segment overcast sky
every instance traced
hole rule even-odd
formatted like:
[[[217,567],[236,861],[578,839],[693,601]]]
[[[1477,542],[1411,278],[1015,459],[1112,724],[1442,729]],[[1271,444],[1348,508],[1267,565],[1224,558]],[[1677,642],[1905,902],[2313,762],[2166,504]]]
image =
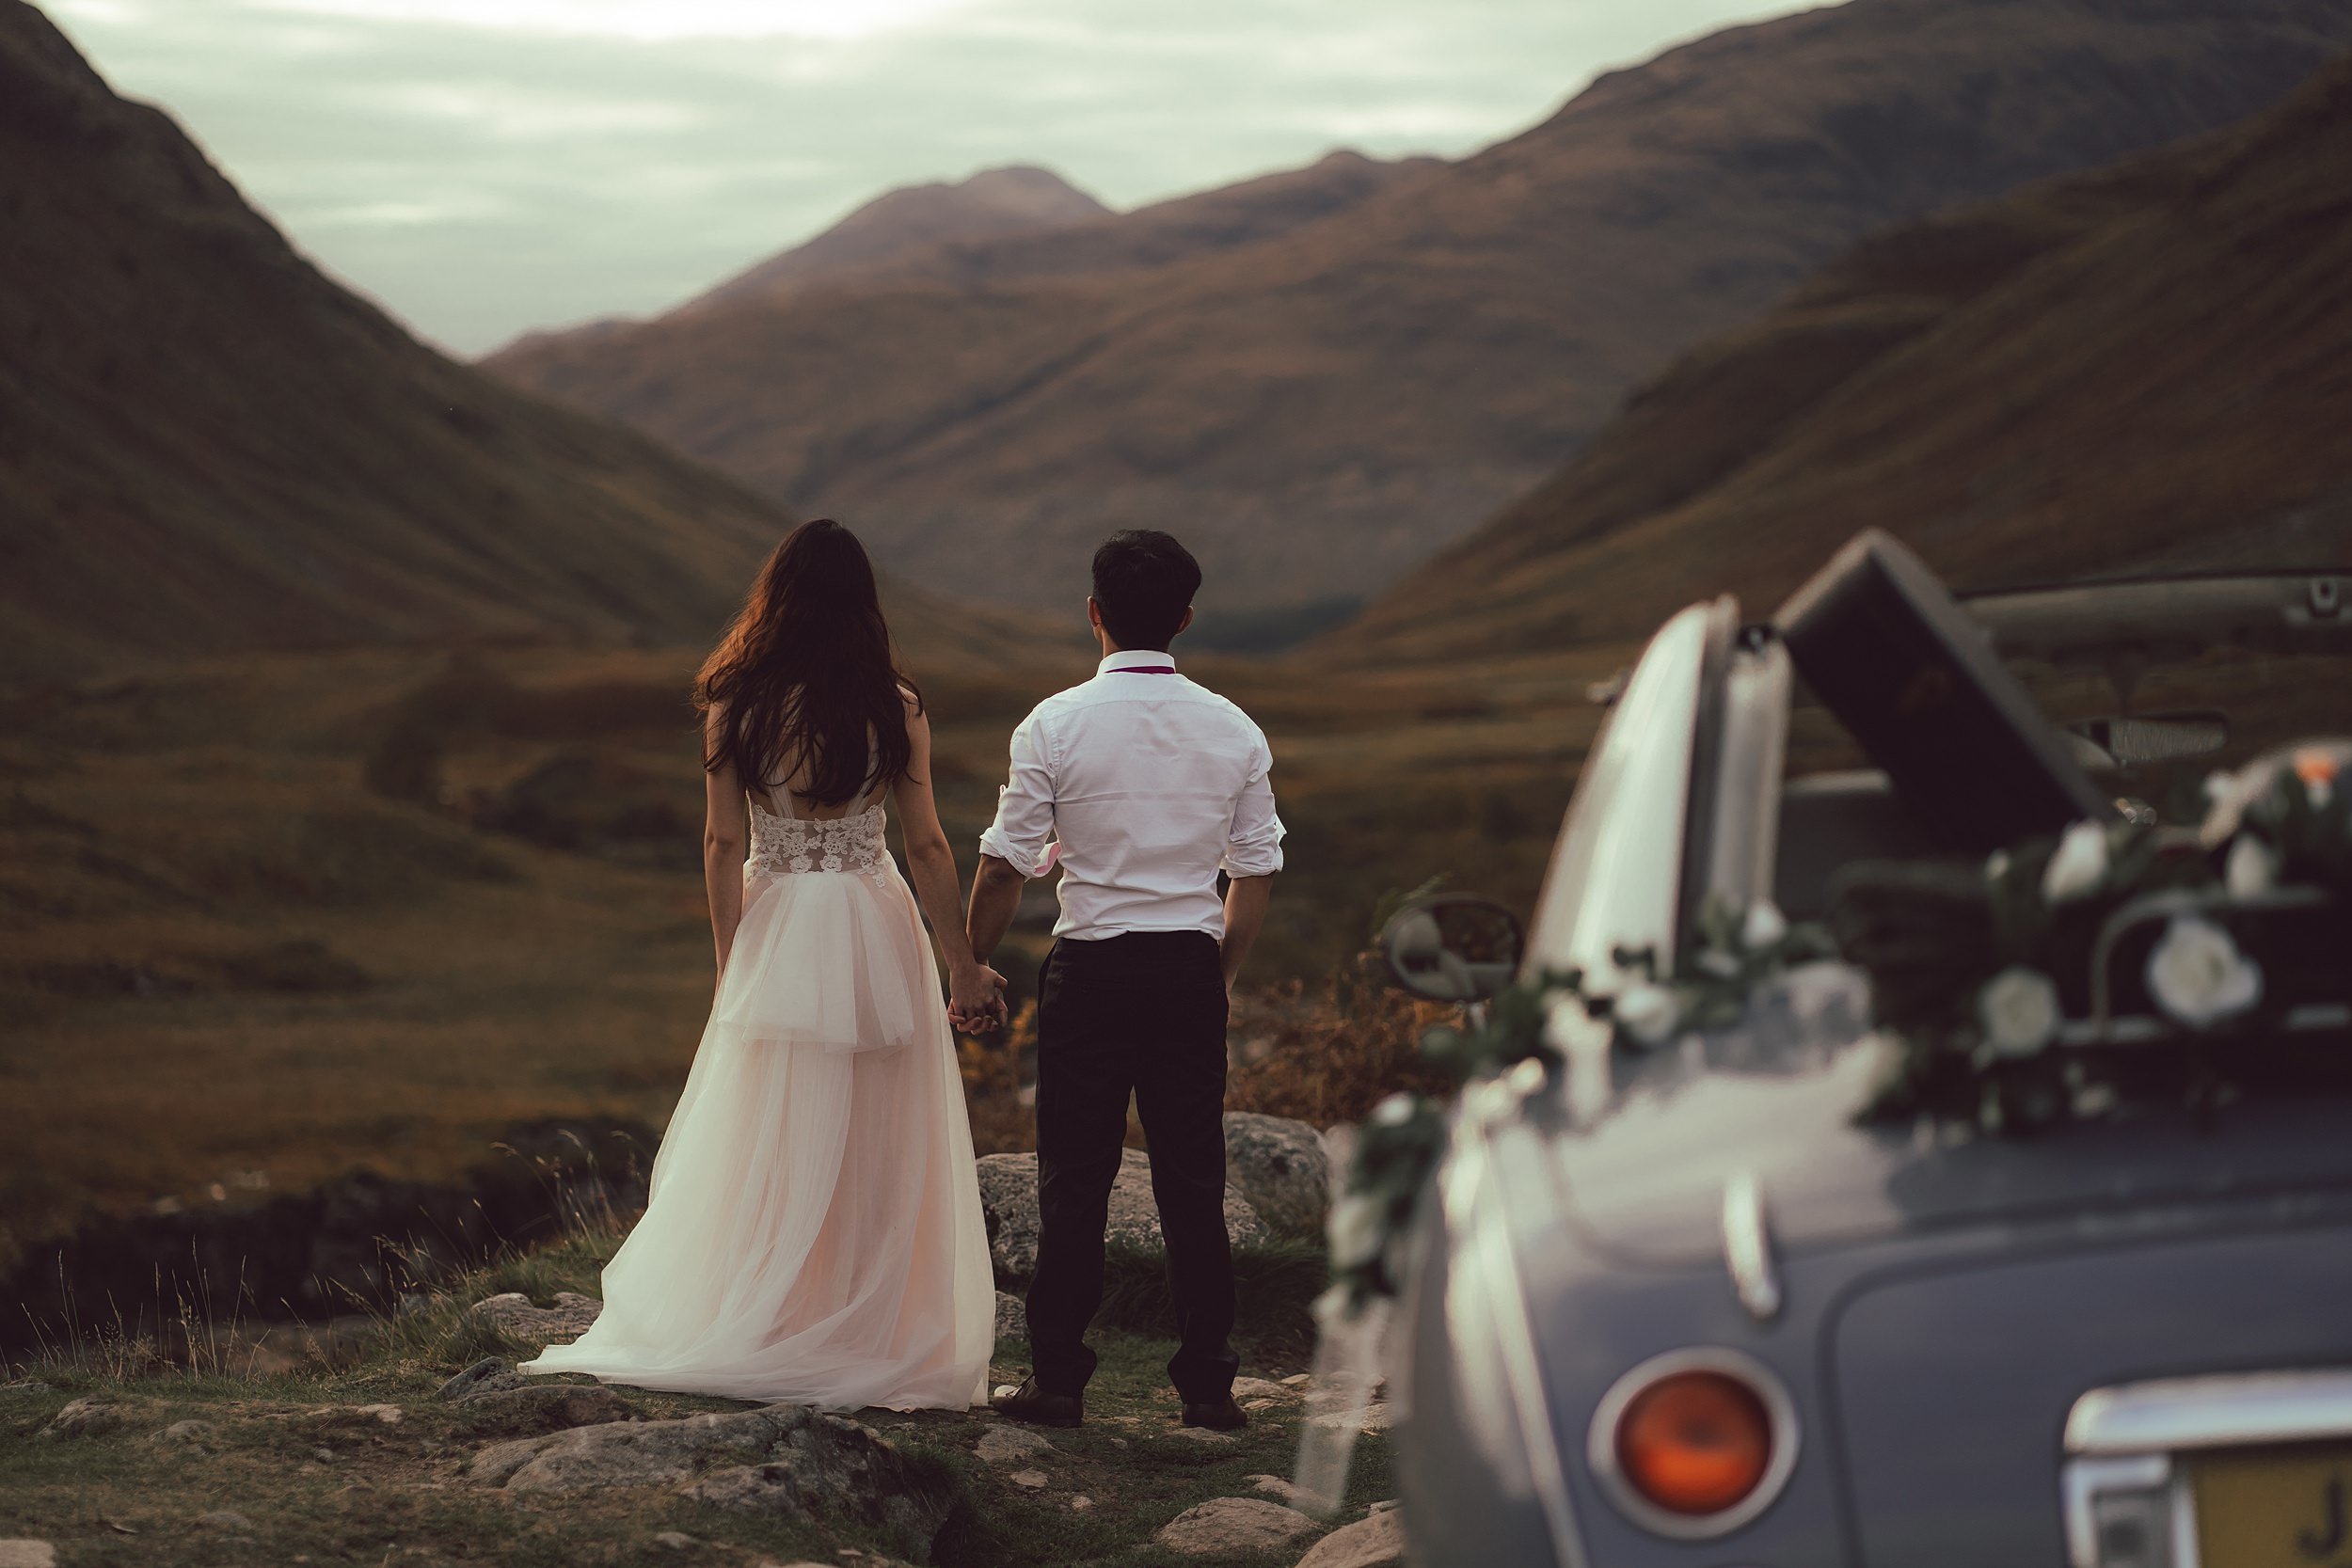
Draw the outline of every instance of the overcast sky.
[[[528,328],[659,310],[818,230],[881,190],[1009,163],[1042,163],[1119,209],[1310,161],[1333,148],[1459,155],[1536,122],[1594,73],[1730,22],[1793,8],[1788,0],[46,0],[45,8],[120,91],[167,105],[236,182],[312,256],[447,348],[477,355]]]

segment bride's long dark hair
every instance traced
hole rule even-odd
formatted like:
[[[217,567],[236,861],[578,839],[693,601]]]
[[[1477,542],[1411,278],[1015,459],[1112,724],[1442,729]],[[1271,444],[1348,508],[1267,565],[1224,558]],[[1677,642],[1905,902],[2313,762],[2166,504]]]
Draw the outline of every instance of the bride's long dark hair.
[[[731,766],[749,789],[777,784],[796,770],[805,775],[798,794],[824,806],[842,806],[905,775],[911,760],[903,688],[921,701],[914,682],[897,668],[871,564],[854,534],[828,517],[796,528],[769,557],[735,623],[701,667],[694,691],[697,708],[721,715],[705,747],[707,771]]]

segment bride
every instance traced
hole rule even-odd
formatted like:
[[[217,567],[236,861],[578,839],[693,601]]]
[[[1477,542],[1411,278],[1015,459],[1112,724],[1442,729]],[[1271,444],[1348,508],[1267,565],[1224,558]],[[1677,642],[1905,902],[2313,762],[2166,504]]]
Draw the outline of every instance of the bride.
[[[710,1017],[652,1171],[648,1210],[603,1272],[604,1312],[585,1335],[526,1364],[528,1372],[580,1371],[639,1386],[836,1407],[963,1407],[982,1398],[993,1340],[993,1281],[951,1029],[1001,1014],[1000,977],[973,958],[960,912],[958,874],[932,800],[930,725],[914,686],[896,671],[868,558],[849,530],[824,519],[801,526],[771,554],[736,623],[702,669],[695,696],[706,716],[706,873],[717,946],[718,982]],[[884,795],[898,805],[914,893],[884,847]],[[945,1008],[916,899],[946,954],[953,1013]]]

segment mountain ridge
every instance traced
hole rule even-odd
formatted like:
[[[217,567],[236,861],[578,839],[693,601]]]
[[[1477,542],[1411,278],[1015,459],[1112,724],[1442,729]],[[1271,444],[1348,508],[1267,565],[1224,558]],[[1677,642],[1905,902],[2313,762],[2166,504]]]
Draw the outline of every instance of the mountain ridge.
[[[1458,163],[1393,181],[1362,199],[1268,235],[1135,272],[828,288],[819,298],[652,324],[618,337],[499,357],[499,373],[633,422],[793,503],[856,516],[912,577],[1031,606],[1074,597],[1092,538],[1119,524],[1168,527],[1191,542],[1224,601],[1241,609],[1367,592],[1412,566],[1548,475],[1672,354],[1754,313],[1848,244],[1886,224],[2142,150],[2265,107],[2352,38],[2352,8],[2338,0],[2179,0],[2157,8],[2107,0],[1852,0],[1715,34],[1599,79],[1543,123]]]
[[[723,626],[757,563],[794,519],[780,506],[628,429],[504,385],[438,355],[300,256],[163,110],[119,98],[40,10],[21,0],[0,0],[0,212],[12,234],[0,272],[0,661],[11,673],[79,669],[128,657],[388,643],[702,641]],[[1008,618],[957,614],[921,595],[923,626],[958,627],[944,645],[970,649]]]
[[[1638,391],[1581,455],[1326,641],[1330,656],[1410,662],[1639,637],[1682,602],[1736,585],[1750,614],[1765,614],[1851,531],[1874,524],[1904,537],[1963,590],[2196,569],[2352,567],[2352,302],[2333,280],[2352,275],[2352,57],[2344,57],[2274,110],[2198,140],[1874,236],[1830,264],[1775,309],[1692,351]]]

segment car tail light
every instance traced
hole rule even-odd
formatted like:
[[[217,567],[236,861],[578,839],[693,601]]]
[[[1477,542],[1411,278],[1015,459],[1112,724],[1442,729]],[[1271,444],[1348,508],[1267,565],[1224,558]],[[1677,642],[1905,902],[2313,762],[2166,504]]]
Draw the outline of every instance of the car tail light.
[[[1695,1350],[1661,1355],[1630,1370],[1613,1386],[1596,1413],[1587,1454],[1595,1471],[1627,1516],[1655,1532],[1688,1539],[1716,1536],[1737,1528],[1768,1507],[1794,1467],[1797,1435],[1793,1406],[1772,1373],[1750,1357],[1729,1350]]]
[[[1648,1501],[1672,1513],[1699,1517],[1724,1513],[1751,1496],[1768,1473],[1773,1440],[1770,1417],[1761,1398],[1744,1383],[1722,1371],[1693,1370],[1664,1376],[1635,1394],[1619,1419],[1615,1437],[1619,1467],[1628,1484]]]

